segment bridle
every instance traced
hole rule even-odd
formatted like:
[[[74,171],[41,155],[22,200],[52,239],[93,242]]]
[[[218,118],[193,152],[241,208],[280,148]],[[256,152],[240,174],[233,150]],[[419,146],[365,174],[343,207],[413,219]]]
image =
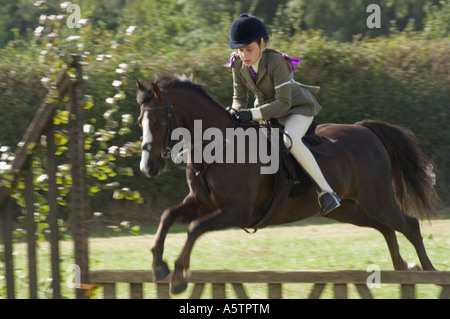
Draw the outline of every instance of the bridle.
[[[162,106],[157,107],[141,106],[141,113],[145,111],[153,111],[167,109],[167,124],[166,135],[165,139],[161,153],[161,157],[164,159],[170,158],[171,150],[173,146],[170,142],[170,137],[172,132],[174,128],[174,120],[176,123],[177,128],[179,125],[178,117],[177,116],[173,109],[173,107],[164,91],[162,91],[166,104]],[[150,149],[152,144],[160,144],[164,142],[153,141],[151,142],[147,142],[142,145],[141,149],[149,152],[150,154]]]

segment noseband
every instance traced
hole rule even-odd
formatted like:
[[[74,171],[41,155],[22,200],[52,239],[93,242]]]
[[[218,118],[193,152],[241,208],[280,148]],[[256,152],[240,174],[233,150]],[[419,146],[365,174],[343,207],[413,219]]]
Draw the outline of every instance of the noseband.
[[[167,109],[167,127],[165,140],[163,146],[161,153],[161,157],[164,159],[170,158],[171,148],[172,150],[172,145],[170,145],[170,135],[174,128],[174,120],[175,118],[176,125],[179,126],[178,119],[176,114],[173,109],[173,107],[164,91],[162,91],[165,101],[166,99],[166,104],[162,106],[156,107],[141,106],[141,112],[146,111],[154,111],[158,110]],[[149,152],[150,154],[150,149],[152,144],[161,144],[162,142],[151,141],[153,142],[144,143],[141,148],[141,149]]]

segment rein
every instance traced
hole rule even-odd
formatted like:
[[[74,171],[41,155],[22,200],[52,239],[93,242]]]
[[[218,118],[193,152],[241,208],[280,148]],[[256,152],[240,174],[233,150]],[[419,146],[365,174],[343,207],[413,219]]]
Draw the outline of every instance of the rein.
[[[290,146],[285,149],[284,149],[280,151],[286,152],[290,152],[291,149],[293,144],[292,139],[289,134],[285,131],[283,126],[275,119],[274,119],[267,121],[263,121],[262,123],[258,122],[248,122],[242,123],[238,122],[234,114],[238,111],[237,110],[231,107],[227,107],[227,111],[232,111],[235,113],[230,113],[230,115],[234,125],[233,128],[241,127],[246,126],[244,127],[266,128],[268,129],[268,139],[270,140],[271,136],[270,133],[270,129],[273,128],[277,128],[281,130],[282,135],[287,137],[288,138],[290,142]]]

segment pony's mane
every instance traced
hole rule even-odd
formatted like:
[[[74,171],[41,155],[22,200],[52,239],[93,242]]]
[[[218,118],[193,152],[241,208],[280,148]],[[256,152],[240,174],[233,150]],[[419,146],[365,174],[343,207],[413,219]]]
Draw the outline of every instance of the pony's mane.
[[[182,89],[190,89],[195,91],[200,94],[207,95],[207,94],[202,85],[194,82],[193,80],[185,75],[166,74],[168,75],[158,76],[155,82],[161,89],[165,90],[181,88]]]
[[[219,107],[224,108],[208,94],[205,89],[203,85],[195,82],[191,79],[183,75],[164,75],[157,78],[155,83],[163,90],[178,89],[185,89],[193,91],[198,94],[204,97]]]

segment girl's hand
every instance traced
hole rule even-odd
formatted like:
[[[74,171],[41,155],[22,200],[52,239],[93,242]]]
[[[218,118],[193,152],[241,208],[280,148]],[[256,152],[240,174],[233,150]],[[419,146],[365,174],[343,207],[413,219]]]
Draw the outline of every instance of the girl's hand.
[[[235,112],[235,117],[238,122],[243,123],[249,122],[253,120],[252,114],[250,110],[239,110]]]

